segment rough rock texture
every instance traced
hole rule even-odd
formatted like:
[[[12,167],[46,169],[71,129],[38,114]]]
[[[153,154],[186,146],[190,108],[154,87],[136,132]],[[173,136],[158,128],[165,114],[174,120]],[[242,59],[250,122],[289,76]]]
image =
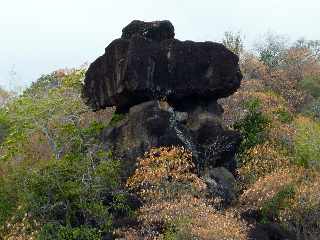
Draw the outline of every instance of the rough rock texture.
[[[233,173],[236,167],[234,156],[241,139],[239,134],[224,127],[222,123],[223,108],[217,103],[217,99],[231,95],[239,87],[242,77],[238,63],[238,57],[219,43],[205,42],[180,41],[174,38],[174,28],[169,21],[146,22],[134,21],[123,29],[121,38],[115,40],[105,49],[105,53],[91,64],[86,74],[83,90],[83,95],[88,105],[97,110],[111,106],[116,106],[118,112],[126,113],[126,118],[114,126],[107,128],[103,131],[102,138],[106,150],[111,150],[115,157],[122,160],[125,170],[124,177],[128,177],[135,168],[137,158],[141,156],[152,147],[169,146],[182,146],[190,150],[200,174],[204,174],[206,170],[218,167],[223,167]],[[231,198],[232,193],[225,191],[225,182],[220,175],[208,176],[221,187],[215,190],[219,191]]]
[[[205,181],[207,185],[209,194],[214,197],[219,197],[221,198],[223,202],[221,203],[228,204],[232,202],[232,201],[236,199],[236,181],[232,173],[227,170],[226,168],[222,167],[215,167],[217,168],[210,169],[204,174],[203,178]]]
[[[137,157],[141,157],[146,151],[153,147],[168,146],[182,146],[192,151],[193,157],[199,171],[202,172],[204,168],[211,167],[223,166],[227,168],[231,171],[235,171],[235,166],[234,155],[237,147],[240,142],[240,137],[238,133],[224,128],[221,124],[221,117],[215,113],[204,109],[205,107],[192,108],[187,112],[181,112],[177,111],[166,102],[156,101],[148,101],[131,107],[126,119],[118,123],[115,127],[107,128],[103,131],[102,139],[105,144],[106,150],[111,150],[116,158],[122,160],[125,169],[124,176],[126,177],[132,174],[136,166],[136,161]]]
[[[121,38],[124,39],[128,39],[128,40],[134,35],[139,35],[158,42],[168,39],[173,39],[175,35],[174,31],[174,27],[171,23],[170,21],[163,21],[145,22],[137,20],[134,20],[122,30],[122,34]]]
[[[83,91],[83,95],[88,105],[97,110],[107,107],[116,106],[118,111],[126,112],[132,106],[146,101],[166,99],[173,104],[181,102],[187,99],[216,99],[230,95],[239,87],[242,76],[238,64],[238,57],[219,43],[205,42],[180,41],[174,38],[174,28],[170,22],[164,21],[147,23],[139,21],[134,21],[123,29],[122,38],[114,40],[105,50],[105,54],[92,63],[87,71]]]

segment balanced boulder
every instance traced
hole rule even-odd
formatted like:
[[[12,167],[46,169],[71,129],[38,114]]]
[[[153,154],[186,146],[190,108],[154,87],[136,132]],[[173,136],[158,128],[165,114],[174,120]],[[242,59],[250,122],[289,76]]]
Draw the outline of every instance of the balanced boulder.
[[[122,38],[114,40],[105,50],[105,54],[91,64],[86,74],[83,95],[87,103],[93,110],[97,110],[116,105],[118,112],[127,112],[131,106],[147,101],[165,99],[175,104],[190,99],[217,99],[231,95],[239,87],[242,76],[238,64],[238,57],[221,44],[210,42],[203,42],[181,41],[173,39],[174,29],[170,21],[161,21],[150,23],[146,23],[139,21],[134,21],[123,29]]]
[[[223,108],[217,103],[217,99],[231,95],[239,87],[242,77],[238,63],[238,57],[221,44],[209,42],[180,41],[174,38],[174,26],[168,21],[144,22],[135,20],[123,29],[121,38],[114,40],[105,50],[105,54],[101,56],[91,64],[86,74],[83,90],[83,96],[87,104],[94,110],[99,110],[107,107],[116,106],[117,112],[126,115],[123,120],[104,129],[101,137],[106,151],[111,151],[115,157],[121,161],[124,168],[123,174],[125,178],[132,174],[136,166],[137,158],[142,157],[144,153],[154,147],[169,146],[181,146],[191,151],[196,166],[200,175],[207,173],[209,169],[221,167],[235,173],[236,162],[234,157],[241,140],[240,134],[225,127],[222,122]]]

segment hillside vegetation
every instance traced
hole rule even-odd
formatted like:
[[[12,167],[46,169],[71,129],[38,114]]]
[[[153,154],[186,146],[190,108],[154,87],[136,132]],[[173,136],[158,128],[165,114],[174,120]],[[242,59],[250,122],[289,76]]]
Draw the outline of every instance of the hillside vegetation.
[[[152,149],[140,159],[135,173],[128,179],[121,178],[122,164],[118,159],[114,159],[112,152],[106,151],[101,141],[101,132],[126,117],[115,113],[112,108],[93,112],[82,102],[81,89],[86,69],[60,70],[41,77],[19,96],[0,102],[0,239],[8,240],[55,239],[61,240],[136,239],[185,239],[222,240],[262,239],[261,234],[267,232],[285,236],[290,239],[319,239],[320,227],[320,42],[301,40],[289,46],[278,36],[267,36],[257,49],[256,55],[244,50],[239,36],[227,33],[224,44],[239,55],[244,78],[240,89],[233,95],[220,101],[224,109],[224,124],[241,133],[243,139],[237,154],[238,167],[236,175],[235,198],[227,204],[218,197],[207,196],[205,180],[196,175],[191,153],[182,148],[172,147]],[[8,99],[6,91],[1,91],[0,99]]]

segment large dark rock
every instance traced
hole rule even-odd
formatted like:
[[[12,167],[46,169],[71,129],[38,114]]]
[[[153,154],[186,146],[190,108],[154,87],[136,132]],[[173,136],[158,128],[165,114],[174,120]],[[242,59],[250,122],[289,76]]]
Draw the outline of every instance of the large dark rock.
[[[139,35],[159,42],[163,40],[170,39],[174,38],[175,34],[174,31],[174,27],[171,23],[170,21],[163,21],[145,22],[137,20],[134,20],[122,30],[122,34],[121,38],[124,39],[129,39],[134,35]]]
[[[239,87],[242,77],[238,63],[238,57],[219,43],[205,42],[180,41],[173,38],[175,32],[172,25],[169,21],[147,23],[135,21],[123,29],[122,38],[113,41],[105,50],[105,54],[91,64],[86,74],[83,92],[83,96],[89,106],[96,110],[116,105],[118,111],[126,112],[132,106],[146,101],[165,99],[172,104],[176,105],[181,102],[191,100],[213,100],[231,95]]]
[[[122,160],[124,172],[123,173],[124,177],[130,176],[133,172],[136,166],[137,158],[143,156],[146,151],[153,147],[168,146],[183,146],[191,151],[200,174],[205,169],[223,166],[234,172],[235,166],[234,154],[240,141],[240,137],[238,133],[224,128],[221,124],[221,112],[216,109],[220,109],[215,102],[207,105],[191,106],[184,112],[177,111],[166,102],[156,101],[148,101],[131,107],[126,119],[120,122],[115,127],[106,128],[103,132],[102,137],[106,150],[111,150],[115,158]]]

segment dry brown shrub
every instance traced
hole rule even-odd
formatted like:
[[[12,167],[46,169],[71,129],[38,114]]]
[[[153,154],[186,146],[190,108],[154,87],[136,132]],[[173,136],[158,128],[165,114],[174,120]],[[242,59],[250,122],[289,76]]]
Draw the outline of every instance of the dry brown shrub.
[[[203,199],[197,198],[190,195],[184,195],[172,201],[164,202],[160,202],[144,206],[141,210],[140,217],[145,226],[156,225],[163,223],[166,225],[174,224],[177,232],[178,236],[185,236],[189,239],[217,240],[224,239],[228,240],[235,239],[239,240],[246,239],[247,227],[245,223],[243,222],[230,212],[219,212],[215,209]],[[159,239],[163,239],[163,236],[159,236]],[[179,239],[184,239],[183,237]]]
[[[267,77],[268,71],[267,73],[267,68],[262,61],[260,61],[258,57],[253,54],[249,53],[250,52],[246,52],[242,54],[240,60],[240,66],[243,76],[245,80],[254,79],[263,79]]]
[[[258,80],[248,80],[246,81],[242,81],[240,89],[236,93],[229,97],[219,101],[222,105],[224,109],[224,116],[223,114],[224,121],[228,126],[232,126],[236,122],[240,121],[242,119],[246,116],[248,112],[246,108],[245,103],[253,99],[258,99],[260,103],[260,110],[271,118],[275,118],[274,112],[280,109],[291,113],[292,109],[288,105],[285,99],[275,93],[271,91],[266,87],[262,81]]]
[[[239,203],[250,208],[262,208],[263,204],[271,199],[281,190],[286,186],[290,184],[295,185],[300,179],[302,175],[303,177],[304,169],[293,166],[281,168],[267,175],[260,178],[246,190],[244,192],[240,197]]]
[[[254,147],[248,150],[246,154],[246,158],[244,159],[244,163],[239,169],[239,175],[241,176],[242,184],[247,185],[254,182],[258,179],[267,175],[277,170],[278,169],[282,169],[290,165],[290,162],[287,156],[281,153],[274,145],[269,142],[265,142]]]
[[[184,192],[188,192],[190,191],[196,194],[200,194],[206,187],[206,185],[194,172],[194,164],[192,160],[192,156],[190,152],[183,148],[175,147],[163,147],[159,148],[152,148],[144,157],[139,159],[139,164],[133,176],[128,179],[127,186],[132,189],[139,191],[141,196],[147,201],[157,201],[163,199],[172,199]]]
[[[273,124],[268,133],[268,139],[274,143],[275,144],[281,144],[280,146],[278,145],[278,147],[280,147],[284,146],[288,151],[292,151],[294,146],[294,143],[293,143],[296,130],[292,123],[288,124],[286,124],[288,123],[282,124],[278,122],[277,123],[273,123]]]
[[[298,239],[310,240],[314,240],[319,239],[320,233],[320,224],[319,220],[320,216],[320,176],[318,171],[305,171],[303,178],[302,183],[296,186],[295,191],[294,197],[290,199],[290,203],[289,207],[280,212],[280,219],[281,223],[287,227],[291,231],[295,233]]]
[[[139,192],[144,201],[144,205],[140,209],[138,213],[138,218],[141,224],[139,229],[129,229],[120,231],[126,239],[168,239],[168,234],[172,234],[178,239],[209,239],[216,240],[224,239],[228,240],[235,239],[239,240],[246,239],[247,227],[245,223],[240,220],[233,214],[219,211],[214,208],[214,199],[206,199],[205,195],[206,184],[194,172],[191,153],[182,148],[172,147],[153,149],[139,160],[139,164],[134,175],[128,181],[127,186]]]
[[[94,112],[90,111],[86,111],[86,112],[80,115],[80,126],[84,128],[89,127],[92,122],[95,122],[105,124],[109,122],[112,118],[112,116],[115,110],[114,108],[108,108]]]
[[[227,98],[220,99],[219,102],[221,104],[224,109],[223,119],[226,125],[231,127],[234,123],[239,121],[244,118],[247,114],[248,113],[245,108],[244,103],[251,99],[251,95],[255,92],[261,91],[265,88],[264,87],[263,83],[259,80],[245,80],[247,81],[242,81],[241,86],[238,90],[237,92]]]
[[[318,75],[320,74],[320,65],[318,60],[308,48],[298,48],[292,47],[287,50],[285,59],[284,60],[285,67],[284,68],[287,73],[288,77],[291,81],[299,81],[303,79],[303,78],[307,76]]]
[[[300,90],[297,84],[296,80],[289,79],[288,72],[282,69],[279,70],[275,70],[272,74],[271,77],[265,80],[265,82],[266,86],[282,96],[287,101],[289,105],[292,109],[296,109],[306,102],[308,97],[302,90]]]
[[[40,229],[40,225],[37,221],[33,220],[26,214],[25,214],[23,218],[21,220],[17,220],[13,217],[4,224],[0,230],[0,239],[7,240],[33,240],[37,239],[38,230]]]

